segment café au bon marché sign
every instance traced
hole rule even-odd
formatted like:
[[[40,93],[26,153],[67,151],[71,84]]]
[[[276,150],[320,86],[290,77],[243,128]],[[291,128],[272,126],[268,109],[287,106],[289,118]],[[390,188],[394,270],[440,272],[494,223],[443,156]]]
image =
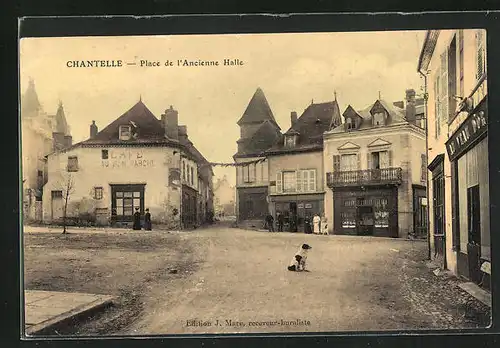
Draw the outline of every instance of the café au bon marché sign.
[[[473,144],[485,134],[486,134],[488,126],[488,121],[487,104],[485,99],[467,118],[446,143],[447,150],[450,161],[454,160],[463,154]]]

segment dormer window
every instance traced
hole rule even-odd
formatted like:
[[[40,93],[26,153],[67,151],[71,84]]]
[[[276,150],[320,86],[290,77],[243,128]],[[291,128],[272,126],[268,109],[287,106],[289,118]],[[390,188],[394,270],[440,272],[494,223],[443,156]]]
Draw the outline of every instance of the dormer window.
[[[351,130],[355,129],[355,120],[349,117],[349,118],[346,119],[346,126],[347,130]]]
[[[286,136],[285,137],[285,146],[288,147],[295,147],[296,143],[296,140],[297,136],[295,135],[288,135]]]
[[[386,121],[385,113],[383,112],[375,112],[373,115],[373,125],[376,126],[380,126],[385,125]]]
[[[131,126],[129,125],[121,125],[119,129],[119,139],[122,140],[130,140],[131,138]]]

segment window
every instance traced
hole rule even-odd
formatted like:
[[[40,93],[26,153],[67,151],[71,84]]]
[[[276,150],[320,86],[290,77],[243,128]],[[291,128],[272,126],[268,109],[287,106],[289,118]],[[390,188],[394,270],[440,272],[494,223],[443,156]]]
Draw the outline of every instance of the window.
[[[341,155],[340,162],[340,170],[343,171],[355,171],[359,169],[359,166],[358,161],[359,155],[357,154],[347,154],[345,155]]]
[[[349,117],[349,118],[346,119],[346,125],[348,130],[352,130],[355,129],[355,120]]]
[[[479,185],[475,185],[467,189],[467,216],[469,236],[469,243],[477,245],[481,245],[481,234],[480,211],[480,196]]]
[[[434,85],[435,105],[435,137],[438,138],[441,133],[441,125],[444,120],[448,120],[449,106],[448,79],[448,49],[444,49],[446,50],[441,54],[439,62],[441,63],[436,73]]]
[[[479,29],[476,33],[476,62],[477,66],[476,75],[476,79],[478,80],[482,78],[484,74],[486,69],[485,48],[485,44],[484,31]]]
[[[186,166],[185,162],[181,163],[183,164],[182,167],[182,173],[183,179],[185,182],[186,178]]]
[[[427,178],[427,159],[425,154],[421,154],[421,180],[422,182],[426,182]]]
[[[282,192],[288,193],[295,192],[316,192],[316,169],[305,169],[307,170],[290,171],[278,172],[276,178],[276,182],[277,192],[281,193]]]
[[[131,136],[131,126],[127,125],[121,125],[119,128],[119,139],[122,140],[130,140]]]
[[[187,171],[186,169],[187,173],[187,183],[190,183],[192,179],[190,175],[191,174],[191,170],[189,169],[191,169],[189,165],[187,165],[186,167]]]
[[[102,151],[101,149],[101,158],[104,159],[108,159],[108,150],[103,149]]]
[[[288,172],[283,172],[283,192],[296,192],[296,172],[294,171],[286,171]]]
[[[340,155],[334,155],[333,158],[333,172],[339,172],[340,170]]]
[[[78,170],[78,157],[76,156],[70,156],[68,157],[67,170],[69,172],[77,172]]]
[[[194,185],[194,168],[192,167],[190,168],[191,174],[191,184]]]
[[[294,147],[296,144],[296,136],[294,135],[289,135],[285,136],[285,146],[288,147]]]
[[[62,199],[62,191],[60,190],[56,191],[51,191],[51,198],[54,199]]]
[[[383,112],[375,112],[373,116],[373,125],[376,126],[385,125],[385,113]]]
[[[94,199],[99,200],[101,200],[103,197],[103,188],[101,187],[94,187]]]
[[[368,161],[368,169],[377,169],[390,168],[392,165],[392,152],[390,151],[378,151],[380,152],[375,152],[369,153],[367,157]]]
[[[254,163],[255,164],[250,164],[246,165],[242,168],[243,172],[243,181],[246,183],[251,183],[255,182],[256,178],[256,164]]]
[[[458,40],[459,62],[459,94],[461,97],[465,97],[464,84],[464,30],[460,28],[458,35]]]

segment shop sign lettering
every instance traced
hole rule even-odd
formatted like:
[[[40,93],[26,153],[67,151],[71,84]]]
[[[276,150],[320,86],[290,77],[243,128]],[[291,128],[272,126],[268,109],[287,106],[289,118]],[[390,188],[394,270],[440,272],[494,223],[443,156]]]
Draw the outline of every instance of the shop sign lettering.
[[[147,159],[143,158],[144,155],[142,150],[110,150],[109,153],[109,159],[102,159],[102,167],[107,168],[149,168],[154,167],[154,160]]]

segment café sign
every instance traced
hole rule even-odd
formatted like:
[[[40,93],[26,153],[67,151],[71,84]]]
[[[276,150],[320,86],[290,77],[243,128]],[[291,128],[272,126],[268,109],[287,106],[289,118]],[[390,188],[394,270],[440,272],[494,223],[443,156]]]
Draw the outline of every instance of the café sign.
[[[471,114],[467,118],[446,143],[447,150],[450,161],[457,159],[460,156],[481,138],[487,133],[488,123],[487,101],[486,97]]]

